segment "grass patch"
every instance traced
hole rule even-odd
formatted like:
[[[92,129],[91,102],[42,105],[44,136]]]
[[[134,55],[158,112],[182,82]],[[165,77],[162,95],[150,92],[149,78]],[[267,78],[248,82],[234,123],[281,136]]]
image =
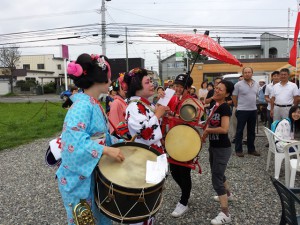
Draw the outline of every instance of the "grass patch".
[[[67,110],[63,109],[60,103],[36,103],[29,102],[25,103],[0,103],[0,150],[14,147],[19,145],[28,143],[36,139],[41,138],[45,138],[50,137],[58,133],[62,130],[62,126],[64,119]]]

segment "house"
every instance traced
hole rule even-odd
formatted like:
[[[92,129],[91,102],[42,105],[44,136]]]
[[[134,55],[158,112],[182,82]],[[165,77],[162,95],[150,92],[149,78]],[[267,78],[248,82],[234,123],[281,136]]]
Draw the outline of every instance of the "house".
[[[16,64],[16,68],[19,69],[24,69],[28,72],[27,73],[25,77],[18,77],[17,80],[33,80],[41,84],[49,83],[50,82],[54,82],[58,85],[61,86],[64,81],[64,62],[63,58],[56,57],[52,54],[46,54],[44,55],[22,55],[19,60]]]
[[[174,80],[177,75],[182,73],[186,73],[186,65],[184,61],[187,59],[185,58],[184,57],[184,52],[175,52],[175,53],[162,60],[161,61],[162,80],[164,81],[167,80]]]
[[[0,95],[4,95],[9,93],[11,92],[10,83],[11,73],[9,69],[5,68],[1,67],[3,68],[0,68]],[[25,77],[26,75],[26,70],[24,69],[17,69],[13,71],[13,85],[15,86],[17,79],[21,79]]]
[[[285,58],[289,57],[289,51],[293,44],[293,40],[292,39],[288,40],[287,38],[282,37],[268,33],[264,33],[259,37],[260,41],[260,45],[255,45],[233,46],[225,46],[223,47],[227,50],[238,59],[247,59],[268,58]]]

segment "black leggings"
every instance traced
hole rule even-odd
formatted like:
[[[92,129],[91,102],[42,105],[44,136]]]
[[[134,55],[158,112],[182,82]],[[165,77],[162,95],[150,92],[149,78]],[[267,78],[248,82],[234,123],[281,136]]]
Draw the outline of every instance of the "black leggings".
[[[181,193],[182,191],[180,202],[181,204],[186,206],[188,202],[190,195],[192,186],[191,175],[191,168],[186,167],[173,164],[170,164],[170,168],[173,179],[174,179],[181,189]]]

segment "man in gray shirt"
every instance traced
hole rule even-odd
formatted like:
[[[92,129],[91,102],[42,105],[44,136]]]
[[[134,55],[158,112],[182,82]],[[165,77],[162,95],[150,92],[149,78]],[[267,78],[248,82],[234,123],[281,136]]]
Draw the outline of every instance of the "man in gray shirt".
[[[235,145],[235,149],[237,157],[244,157],[242,146],[243,131],[246,124],[247,124],[247,142],[248,154],[256,156],[261,156],[255,149],[254,140],[255,142],[255,133],[256,119],[257,109],[256,102],[259,86],[257,82],[252,79],[253,73],[253,69],[250,67],[245,67],[242,71],[243,76],[244,80],[238,82],[235,85],[232,97],[233,102],[236,109],[237,124]]]

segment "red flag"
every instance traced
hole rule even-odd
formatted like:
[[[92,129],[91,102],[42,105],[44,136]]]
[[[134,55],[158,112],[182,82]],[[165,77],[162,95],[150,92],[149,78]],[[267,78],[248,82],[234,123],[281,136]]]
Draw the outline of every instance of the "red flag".
[[[295,67],[296,67],[297,53],[298,38],[300,27],[300,12],[298,12],[296,24],[294,34],[294,44],[292,48],[291,47],[290,55],[289,64]]]

